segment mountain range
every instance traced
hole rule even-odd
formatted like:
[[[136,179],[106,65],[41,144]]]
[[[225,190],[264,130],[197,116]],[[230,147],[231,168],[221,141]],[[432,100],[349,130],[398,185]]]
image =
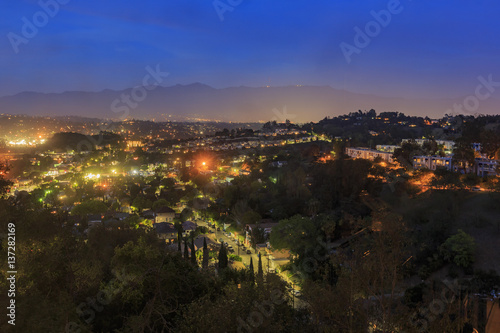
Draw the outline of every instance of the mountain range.
[[[162,86],[120,90],[105,90],[98,92],[71,91],[59,93],[24,92],[0,98],[0,114],[23,114],[33,116],[73,116],[94,117],[102,119],[148,119],[158,121],[193,121],[212,120],[240,122],[273,121],[283,122],[287,119],[297,123],[315,121],[328,117],[332,117],[360,110],[376,109],[377,113],[388,111],[399,111],[408,115],[427,116],[438,119],[446,114],[456,114],[453,110],[454,104],[463,104],[465,98],[449,99],[413,99],[395,98],[356,93],[335,89],[329,86],[237,87],[217,89],[200,83],[195,83],[187,85]],[[464,107],[464,114],[498,114],[499,100],[492,97],[479,102],[477,109],[467,112]]]

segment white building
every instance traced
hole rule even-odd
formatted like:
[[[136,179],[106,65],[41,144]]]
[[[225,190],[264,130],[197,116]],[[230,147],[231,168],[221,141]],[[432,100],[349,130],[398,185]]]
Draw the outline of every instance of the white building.
[[[443,146],[444,150],[450,152],[452,151],[455,144],[455,142],[450,140],[435,140],[437,144]],[[418,145],[422,146],[425,142],[430,141],[427,139],[416,139],[414,140]],[[403,139],[402,141],[402,145],[403,143],[411,141],[413,139]]]
[[[458,165],[453,165],[452,156],[440,157],[442,156],[413,156],[413,169],[426,168],[431,170],[435,170],[440,167],[448,170],[452,170],[456,172],[475,173],[481,177],[489,176],[493,176],[497,175],[497,171],[498,161],[493,159],[481,158],[476,158],[475,163],[473,167],[467,164],[464,171]]]
[[[396,145],[376,145],[376,149],[379,151],[382,151],[389,152],[393,153],[395,149],[400,148],[400,146]]]
[[[497,171],[498,161],[493,159],[481,158],[476,158],[475,161],[476,173],[477,175],[482,177],[489,176],[493,176],[497,175]]]
[[[452,170],[452,156],[445,157],[437,156],[413,156],[413,169],[426,168],[431,170],[435,170],[440,167],[448,170]]]
[[[393,162],[393,153],[380,151],[367,148],[346,148],[346,154],[352,158],[361,158],[370,160],[374,160],[375,158],[379,157],[384,161],[391,163]]]

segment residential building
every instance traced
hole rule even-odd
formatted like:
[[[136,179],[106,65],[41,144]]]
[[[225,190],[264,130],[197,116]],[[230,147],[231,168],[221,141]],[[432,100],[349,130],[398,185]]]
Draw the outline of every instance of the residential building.
[[[183,232],[183,236],[185,237],[189,235],[192,232],[196,230],[197,226],[198,225],[194,222],[190,221],[186,221],[182,223]]]
[[[175,217],[175,211],[169,207],[160,207],[155,213],[155,223],[169,222],[173,222]]]
[[[376,145],[376,150],[381,151],[393,153],[395,149],[400,148],[400,146],[396,145]]]
[[[157,233],[159,238],[165,240],[165,242],[170,243],[175,242],[177,238],[177,231],[173,223],[163,222],[159,222],[161,223],[155,223],[153,226]]]
[[[452,156],[445,157],[437,156],[413,156],[413,169],[426,168],[431,170],[435,170],[438,168],[445,168],[448,170],[452,170]]]
[[[373,160],[378,157],[382,159],[384,161],[391,163],[393,163],[393,153],[389,152],[380,151],[367,148],[363,148],[359,147],[357,148],[346,148],[346,154],[352,158],[361,158],[371,160]]]
[[[477,175],[482,177],[489,176],[493,176],[497,175],[497,173],[498,161],[493,159],[481,158],[476,158],[475,161],[475,170]]]
[[[278,225],[278,223],[268,219],[269,220],[263,220],[259,223],[253,224],[247,224],[245,227],[245,246],[249,246],[251,245],[254,232],[258,229],[262,229],[263,231],[264,237],[267,238],[271,232],[272,228]]]
[[[476,173],[479,177],[492,176],[498,175],[497,174],[498,161],[493,159],[481,158],[476,158],[475,161],[474,166],[469,165],[466,163],[465,169],[453,164],[452,155],[444,157],[438,156],[413,156],[413,169],[426,168],[431,170],[435,170],[438,168],[446,168],[447,170],[451,170],[455,172],[470,173]]]

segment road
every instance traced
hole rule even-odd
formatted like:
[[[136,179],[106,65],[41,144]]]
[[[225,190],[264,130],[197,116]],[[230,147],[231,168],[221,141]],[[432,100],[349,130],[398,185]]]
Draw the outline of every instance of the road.
[[[258,268],[258,257],[255,253],[254,249],[249,248],[253,254],[247,254],[246,251],[247,250],[243,251],[241,246],[238,254],[238,246],[235,239],[232,237],[228,237],[225,232],[221,231],[217,231],[216,229],[208,227],[207,221],[201,220],[197,220],[196,222],[198,226],[204,226],[215,232],[209,235],[214,238],[217,242],[220,242],[221,237],[225,243],[226,242],[233,247],[234,251],[232,254],[238,255],[242,257],[242,261],[245,266],[248,267],[250,263],[250,258],[253,258],[254,271],[257,272]],[[263,270],[266,271],[267,269],[267,257],[263,256],[262,259],[263,266]]]
[[[197,225],[206,227],[210,230],[214,231],[214,233],[209,233],[210,237],[214,239],[218,242],[220,242],[221,237],[224,242],[226,242],[234,248],[234,254],[238,255],[238,247],[235,239],[227,236],[225,232],[221,231],[216,231],[216,229],[209,227],[206,221],[202,220],[196,220]],[[258,269],[258,257],[255,253],[254,249],[250,249],[252,253],[250,255],[240,249],[239,253],[245,266],[248,267],[250,263],[250,258],[253,258],[254,272],[257,273]],[[292,301],[293,298],[293,304],[295,309],[306,307],[306,304],[302,301],[301,297],[294,296],[293,290],[289,290],[290,293],[289,296]],[[262,256],[263,269],[265,273],[267,270],[268,260],[268,256]],[[293,286],[296,291],[300,290],[297,286],[293,285]]]

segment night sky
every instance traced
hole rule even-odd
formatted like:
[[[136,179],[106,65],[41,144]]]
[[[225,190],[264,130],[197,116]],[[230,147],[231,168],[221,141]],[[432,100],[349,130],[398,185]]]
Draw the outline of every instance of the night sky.
[[[25,91],[58,92],[70,90],[124,89],[137,85],[144,76],[146,67],[160,65],[161,69],[170,73],[163,86],[200,82],[219,88],[233,86],[327,85],[349,91],[396,97],[427,98],[456,97],[473,93],[479,76],[491,76],[500,82],[500,3],[492,0],[403,0],[399,1],[296,0],[179,0],[157,1],[63,0],[52,17],[39,12],[43,10],[38,1],[3,0],[0,16],[0,72],[1,76],[0,97]],[[372,12],[393,12],[388,24],[368,24],[372,29],[369,44],[358,47],[347,62],[340,45],[345,43],[355,47],[355,27],[365,30],[367,23],[375,20]],[[23,34],[23,25],[33,23],[34,16],[40,26],[37,33]],[[49,4],[56,0],[41,0]]]

